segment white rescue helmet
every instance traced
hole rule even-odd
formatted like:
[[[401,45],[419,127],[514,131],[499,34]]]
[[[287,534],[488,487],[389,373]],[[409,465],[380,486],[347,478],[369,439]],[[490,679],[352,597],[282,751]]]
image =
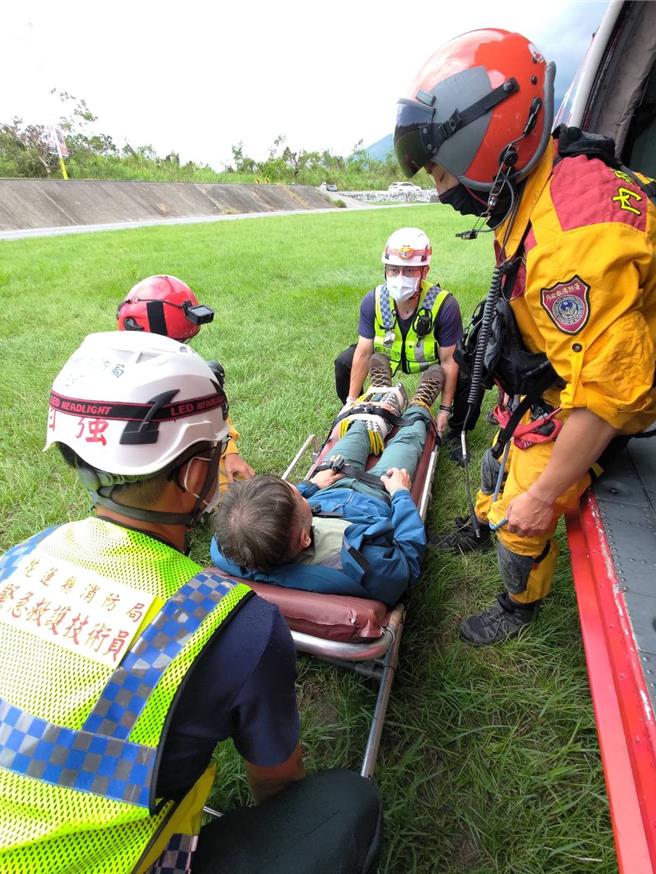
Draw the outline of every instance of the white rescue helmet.
[[[117,483],[123,475],[128,481],[148,477],[167,468],[196,444],[219,444],[229,433],[227,399],[211,368],[193,349],[168,337],[149,332],[115,331],[88,335],[66,363],[54,381],[50,396],[46,449],[55,442],[66,445],[91,467],[114,475]]]
[[[387,242],[381,260],[384,265],[429,267],[431,261],[432,253],[432,248],[428,237],[420,228],[401,228],[393,232]]]

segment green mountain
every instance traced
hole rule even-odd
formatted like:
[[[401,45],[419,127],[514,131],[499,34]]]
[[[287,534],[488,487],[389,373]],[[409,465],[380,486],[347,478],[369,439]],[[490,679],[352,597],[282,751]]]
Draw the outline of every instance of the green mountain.
[[[389,134],[363,149],[372,158],[379,161],[384,161],[393,151],[393,134]]]

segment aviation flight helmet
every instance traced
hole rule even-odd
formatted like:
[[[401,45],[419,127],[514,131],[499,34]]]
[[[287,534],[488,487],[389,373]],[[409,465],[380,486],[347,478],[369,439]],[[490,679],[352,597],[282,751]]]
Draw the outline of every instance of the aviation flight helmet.
[[[394,137],[396,155],[406,177],[410,178],[430,162],[437,163],[470,189],[489,192],[501,167],[511,170],[510,181],[519,182],[533,170],[547,147],[553,119],[553,86],[556,65],[548,63],[532,43],[519,34],[497,29],[480,29],[456,37],[431,56],[420,71],[408,97],[400,100]]]
[[[185,342],[197,334],[201,325],[212,321],[214,314],[212,309],[199,303],[197,297],[189,286],[177,277],[168,275],[158,275],[144,278],[132,288],[117,309],[116,315],[119,330],[152,332],[170,337],[180,342]]]
[[[152,333],[132,331],[88,334],[54,380],[50,396],[46,448],[55,443],[63,444],[76,454],[78,475],[91,494],[94,504],[104,506],[133,518],[189,525],[218,498],[217,471],[221,448],[229,434],[227,399],[211,368],[196,352],[172,339]],[[207,478],[192,514],[165,513],[127,506],[111,497],[114,487],[150,479],[165,472],[183,488],[176,476],[186,462],[199,454],[210,459]]]

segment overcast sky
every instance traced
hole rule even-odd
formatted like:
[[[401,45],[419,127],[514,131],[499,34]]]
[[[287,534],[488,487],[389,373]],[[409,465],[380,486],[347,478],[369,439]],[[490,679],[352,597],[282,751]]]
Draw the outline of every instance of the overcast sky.
[[[286,135],[290,146],[349,154],[358,139],[370,144],[393,130],[397,98],[404,95],[423,61],[444,42],[463,31],[490,25],[518,31],[531,38],[546,57],[557,61],[556,92],[563,93],[608,4],[591,0],[503,0],[457,0],[453,2],[385,0],[332,0],[315,4],[308,0],[206,4],[196,0],[182,2],[67,0],[63,3],[27,0],[4,5],[0,38],[0,122],[19,114],[24,120],[49,122],[60,107],[47,93],[54,87],[85,99],[98,118],[97,129],[112,135],[118,144],[152,144],[161,155],[177,150],[183,159],[209,163],[218,169],[230,159],[231,145],[243,140],[245,154],[262,159],[277,135]]]

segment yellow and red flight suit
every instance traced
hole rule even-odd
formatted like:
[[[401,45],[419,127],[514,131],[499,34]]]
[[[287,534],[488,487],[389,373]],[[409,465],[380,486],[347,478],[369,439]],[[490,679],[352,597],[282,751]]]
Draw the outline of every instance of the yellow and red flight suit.
[[[230,429],[229,434],[229,439],[225,450],[221,458],[219,468],[219,488],[221,493],[224,493],[230,485],[226,471],[225,462],[226,456],[230,454],[238,454],[239,450],[237,446],[237,441],[239,438],[239,434],[235,428],[229,416],[228,421]]]
[[[526,182],[504,255],[511,259],[524,240],[523,262],[513,288],[510,303],[524,343],[531,352],[543,352],[566,385],[546,391],[543,399],[559,410],[555,418],[564,421],[575,408],[587,408],[623,434],[636,434],[656,420],[656,392],[654,386],[656,349],[656,208],[645,193],[628,175],[584,154],[558,160],[555,142]],[[543,599],[550,590],[556,557],[555,522],[549,532],[526,538],[502,528],[497,532],[497,550],[502,580],[515,601],[529,604]],[[499,465],[488,450],[482,464],[481,487],[474,510],[482,522],[499,523],[507,514],[508,503],[531,486],[545,470],[555,443],[543,442],[521,450],[514,444],[508,457],[506,479],[496,501],[492,501]],[[590,481],[589,474],[571,484],[555,503],[558,515],[574,508]],[[506,230],[505,222],[496,232],[497,250]]]

